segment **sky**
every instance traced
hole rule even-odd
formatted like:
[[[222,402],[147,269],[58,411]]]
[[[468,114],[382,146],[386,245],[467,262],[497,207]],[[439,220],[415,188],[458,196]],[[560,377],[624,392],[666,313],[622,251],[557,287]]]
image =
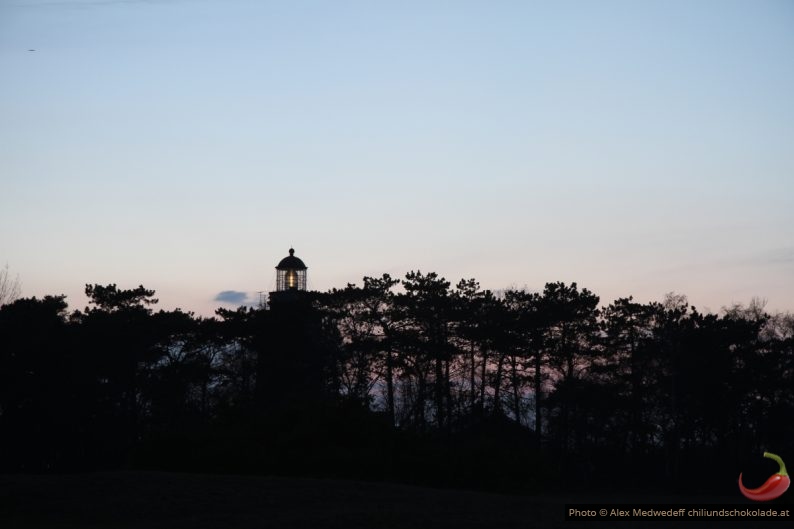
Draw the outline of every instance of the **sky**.
[[[323,291],[386,273],[402,278],[408,270],[434,271],[451,281],[475,277],[484,288],[541,290],[547,281],[575,282],[601,296],[602,303],[631,295],[641,302],[660,301],[668,291],[683,294],[702,311],[764,298],[770,311],[794,311],[794,2],[786,0],[730,1],[472,1],[52,0],[0,0],[0,264],[19,276],[24,297],[66,293],[71,309],[83,309],[87,282],[154,289],[163,309],[179,308],[206,315],[275,288],[275,267],[291,246],[308,267],[309,288]]]

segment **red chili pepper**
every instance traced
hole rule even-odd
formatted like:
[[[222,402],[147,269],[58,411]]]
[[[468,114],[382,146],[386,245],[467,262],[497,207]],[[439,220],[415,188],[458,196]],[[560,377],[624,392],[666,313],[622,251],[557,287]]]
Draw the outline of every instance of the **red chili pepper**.
[[[754,489],[749,489],[745,488],[742,482],[742,475],[740,472],[739,481],[739,488],[743,495],[752,500],[759,501],[768,501],[779,497],[790,487],[790,478],[786,471],[785,464],[779,456],[768,452],[764,452],[763,456],[774,460],[779,463],[780,468],[779,472],[770,476],[762,486]]]

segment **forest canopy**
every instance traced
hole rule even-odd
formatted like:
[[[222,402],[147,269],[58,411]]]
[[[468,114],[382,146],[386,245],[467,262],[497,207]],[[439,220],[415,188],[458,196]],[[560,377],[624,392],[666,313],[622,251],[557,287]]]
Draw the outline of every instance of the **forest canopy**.
[[[86,285],[89,308],[69,312],[64,295],[16,299],[0,307],[0,466],[4,471],[65,471],[110,468],[143,468],[360,477],[471,487],[536,489],[541,483],[565,486],[565,475],[575,470],[582,485],[639,483],[635,468],[643,466],[642,483],[669,486],[709,471],[733,483],[745,458],[769,448],[794,455],[794,316],[766,314],[759,302],[722,309],[721,314],[701,313],[679,295],[644,304],[627,297],[603,305],[596,294],[573,283],[547,283],[541,292],[513,289],[497,292],[483,290],[475,279],[460,280],[455,286],[437,274],[415,271],[398,280],[386,274],[326,292],[300,292],[289,299],[272,298],[269,308],[218,309],[216,317],[202,318],[188,312],[156,310],[155,292],[142,286],[127,290],[111,285]]]

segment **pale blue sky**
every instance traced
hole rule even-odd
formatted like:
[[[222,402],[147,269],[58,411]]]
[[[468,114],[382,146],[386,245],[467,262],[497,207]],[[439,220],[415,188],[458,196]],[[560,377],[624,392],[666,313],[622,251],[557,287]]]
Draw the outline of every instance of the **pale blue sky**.
[[[524,287],[540,290],[546,281],[576,281],[608,301],[631,294],[641,301],[660,300],[667,291],[685,293],[696,306],[713,310],[760,295],[772,310],[794,310],[794,1],[529,2],[485,1],[359,2],[222,0],[0,0],[0,260],[21,276],[24,295],[67,294],[73,308],[83,308],[85,282],[156,288],[162,305],[212,314],[219,291],[255,292],[274,288],[274,267],[292,244],[309,267],[309,286],[322,291],[386,272],[400,277],[409,270],[435,271],[452,281],[474,276],[487,288]]]

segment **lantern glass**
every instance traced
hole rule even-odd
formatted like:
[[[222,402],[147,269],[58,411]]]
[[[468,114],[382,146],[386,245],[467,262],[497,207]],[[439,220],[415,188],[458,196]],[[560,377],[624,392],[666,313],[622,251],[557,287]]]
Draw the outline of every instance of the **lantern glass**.
[[[277,273],[276,291],[291,290],[306,290],[306,272],[307,268],[302,260],[294,256],[294,249],[290,248],[289,252],[289,256],[281,260],[276,268]]]

